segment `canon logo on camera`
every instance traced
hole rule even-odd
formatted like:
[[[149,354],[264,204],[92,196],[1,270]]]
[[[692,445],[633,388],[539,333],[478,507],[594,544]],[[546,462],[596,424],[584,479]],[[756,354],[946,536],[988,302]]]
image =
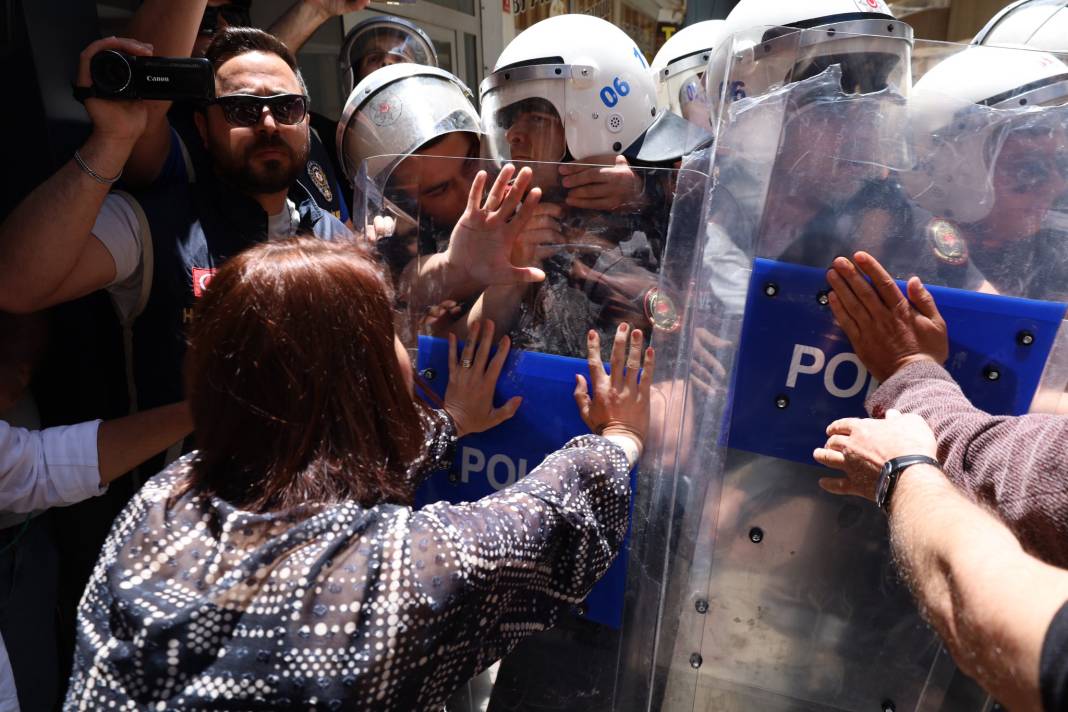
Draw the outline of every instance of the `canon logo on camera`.
[[[150,82],[170,82],[170,77],[162,76],[157,76],[147,75],[146,80]]]

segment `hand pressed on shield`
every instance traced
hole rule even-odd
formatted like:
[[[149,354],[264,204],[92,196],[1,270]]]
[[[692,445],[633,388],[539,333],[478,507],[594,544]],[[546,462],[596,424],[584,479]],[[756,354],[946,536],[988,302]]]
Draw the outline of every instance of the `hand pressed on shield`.
[[[833,290],[829,296],[829,304],[837,322],[849,339],[857,355],[878,381],[884,381],[905,365],[915,361],[929,359],[941,364],[948,358],[948,339],[946,325],[938,310],[933,298],[917,276],[908,281],[908,299],[904,297],[891,275],[867,252],[857,252],[854,257],[855,264],[842,257],[836,258],[827,274],[828,283]],[[863,275],[871,279],[870,285]]]
[[[531,217],[515,244],[512,255],[512,264],[518,267],[537,267],[545,260],[558,253],[561,246],[567,243],[560,224],[560,219],[563,214],[563,207],[554,203],[539,203],[534,209]]]
[[[524,168],[517,173],[513,164],[506,164],[483,200],[487,176],[486,171],[479,171],[472,184],[466,209],[454,228],[445,255],[451,269],[462,271],[467,279],[482,286],[543,281],[546,275],[538,268],[515,266],[511,261],[513,249],[535,211],[541,196],[540,188],[533,188],[527,193],[533,175],[529,168]]]
[[[376,244],[379,240],[388,238],[393,236],[396,228],[396,220],[388,216],[374,216],[371,222],[365,226],[364,235],[367,242],[371,245]]]
[[[694,331],[694,336],[690,366],[690,382],[701,392],[708,397],[718,394],[727,381],[728,374],[718,356],[723,350],[731,345],[730,341],[721,338],[704,327],[697,327]]]
[[[499,408],[493,407],[493,394],[510,347],[510,339],[506,335],[500,340],[496,354],[490,360],[489,353],[492,347],[494,325],[492,321],[487,320],[471,325],[462,353],[457,358],[457,340],[454,334],[449,334],[449,377],[444,400],[444,408],[454,422],[458,437],[468,434],[486,431],[511,418],[517,411],[522,401],[517,395]]]
[[[650,392],[655,364],[655,354],[652,346],[644,349],[644,370],[639,384],[638,373],[642,366],[643,335],[639,329],[631,331],[627,323],[619,324],[615,335],[610,359],[611,375],[607,375],[601,361],[600,339],[596,331],[589,331],[587,344],[590,388],[584,376],[576,374],[575,400],[582,418],[591,431],[604,436],[621,435],[635,440],[639,450],[647,437],[650,414]]]
[[[453,300],[446,300],[438,304],[430,306],[420,325],[420,333],[438,337],[446,335],[452,328],[463,312],[463,306]]]
[[[643,180],[629,165],[625,157],[617,155],[613,166],[586,166],[578,164],[564,164],[559,167],[559,171],[564,177],[561,185],[568,190],[565,202],[570,206],[582,209],[613,211],[625,206],[639,206],[643,196]]]
[[[813,454],[815,460],[824,466],[844,472],[846,477],[826,477],[819,480],[821,488],[834,494],[861,496],[874,502],[880,471],[888,460],[907,455],[925,455],[933,458],[937,457],[937,445],[933,432],[920,416],[913,414],[902,414],[891,408],[884,419],[870,419],[849,418],[837,420],[829,425],[826,431],[828,439],[824,446],[815,450]]]

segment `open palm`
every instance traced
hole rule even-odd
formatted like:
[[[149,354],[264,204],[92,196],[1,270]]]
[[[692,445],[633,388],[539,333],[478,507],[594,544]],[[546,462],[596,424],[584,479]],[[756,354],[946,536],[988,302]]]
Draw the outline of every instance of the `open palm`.
[[[529,168],[524,168],[517,173],[513,165],[507,164],[496,178],[488,194],[482,198],[488,178],[484,170],[478,173],[472,184],[466,209],[453,230],[447,250],[447,262],[464,271],[468,279],[483,286],[543,281],[546,276],[541,269],[525,266],[517,266],[512,263],[512,253],[517,240],[534,213],[541,196],[541,190],[535,187],[524,197],[533,177]]]

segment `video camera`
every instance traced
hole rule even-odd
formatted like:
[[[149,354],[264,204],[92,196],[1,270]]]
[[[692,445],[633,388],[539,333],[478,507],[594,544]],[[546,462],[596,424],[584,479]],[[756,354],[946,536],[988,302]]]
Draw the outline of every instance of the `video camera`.
[[[113,50],[102,50],[90,59],[90,74],[93,84],[87,96],[109,99],[137,99],[178,101],[182,100],[207,101],[215,97],[214,72],[208,59],[133,56]]]

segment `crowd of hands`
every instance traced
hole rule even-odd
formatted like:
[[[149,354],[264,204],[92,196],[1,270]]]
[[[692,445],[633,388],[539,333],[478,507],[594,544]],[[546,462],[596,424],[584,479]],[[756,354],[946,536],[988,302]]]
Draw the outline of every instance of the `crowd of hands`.
[[[921,360],[944,363],[949,351],[947,328],[930,293],[916,276],[909,279],[905,294],[882,265],[866,252],[857,252],[851,260],[839,256],[828,271],[829,304],[836,322],[849,339],[857,355],[876,379],[882,383],[906,365]],[[539,214],[540,188],[530,188],[530,170],[506,165],[486,194],[487,175],[481,171],[474,180],[466,210],[456,226],[447,249],[454,264],[465,266],[469,280],[483,284],[530,283],[545,279],[539,267],[516,265],[512,254],[539,248],[545,235],[526,227]],[[937,458],[936,438],[921,417],[891,410],[881,419],[845,418],[827,426],[827,442],[812,453],[818,463],[842,472],[844,477],[824,477],[819,484],[830,493],[861,496],[873,501],[880,468],[889,460],[904,455],[921,454]],[[601,366],[598,332],[589,331],[588,355],[594,399],[589,401],[586,382],[581,377],[574,393],[584,419],[595,433],[618,418],[630,435],[643,442],[648,432],[651,371],[648,364],[641,380],[644,396],[622,375],[624,363],[638,362],[644,335],[622,322],[613,343],[610,378]],[[475,369],[464,369],[454,357],[450,362],[450,388],[457,378],[455,393],[482,394],[482,403],[491,403],[492,389],[508,351],[508,336],[500,340],[496,356],[487,362],[493,323],[470,329],[465,350],[475,354]],[[708,393],[726,381],[728,373],[712,353],[726,345],[724,340],[705,329],[695,331],[693,367],[698,371],[691,380]],[[470,403],[457,419],[461,432],[491,427],[513,415],[520,403],[516,398],[499,408],[480,406],[479,426],[468,426]],[[432,308],[431,316],[458,308],[453,302]],[[624,355],[629,331],[632,357]],[[482,378],[480,388],[470,381]],[[456,336],[448,335],[455,350]]]
[[[480,170],[473,181],[464,213],[454,227],[445,255],[446,262],[463,272],[461,281],[486,286],[536,283],[545,280],[545,272],[537,265],[565,240],[559,228],[560,206],[541,203],[542,190],[532,186],[533,171],[506,164],[487,189],[489,174]],[[948,353],[947,329],[930,294],[915,276],[909,281],[907,299],[884,268],[871,256],[861,251],[852,261],[839,257],[828,272],[830,306],[837,322],[870,372],[882,382],[907,363],[923,358],[942,364]],[[844,472],[846,477],[820,480],[828,491],[874,498],[874,482],[884,462],[901,454],[936,454],[933,435],[920,417],[889,412],[885,421],[850,418],[833,422],[827,429],[828,441],[813,454],[819,463]],[[611,377],[600,366],[599,338],[593,330],[588,343],[593,400],[582,398],[587,390],[584,380],[575,392],[583,418],[595,433],[623,422],[630,435],[643,441],[648,429],[649,387],[652,381],[648,368],[640,389],[622,376],[628,332],[632,338],[631,349],[640,353],[643,333],[622,322],[613,343]],[[492,321],[483,328],[469,329],[465,349],[474,349],[475,365],[467,370],[454,363],[449,376],[453,399],[446,401],[461,433],[487,429],[516,413],[518,401],[492,408],[492,386],[500,372],[508,343],[506,336],[492,361],[485,360],[493,333]],[[589,192],[568,197],[583,203],[574,207],[617,208],[620,181],[632,186],[635,176],[624,160],[615,165],[565,176],[563,185]],[[146,116],[144,102],[89,101],[85,103],[97,133],[109,141],[134,142],[145,128]],[[727,373],[712,353],[726,344],[717,335],[699,328],[694,345],[695,383],[707,392],[724,382]],[[103,49],[116,49],[133,55],[150,56],[153,47],[134,40],[110,38],[93,43],[82,53],[77,84],[89,86],[88,59]],[[445,299],[428,306],[425,324],[447,323],[461,311],[455,300]],[[372,240],[393,231],[380,217],[364,233]],[[483,397],[476,404],[470,398],[476,393]]]
[[[828,271],[829,305],[836,321],[869,371],[882,383],[909,363],[925,360],[940,364],[948,357],[948,330],[929,291],[916,276],[907,281],[907,297],[884,267],[868,253],[858,251],[852,261],[839,256]],[[507,249],[486,249],[487,245],[526,245],[521,242],[527,221],[536,214],[542,191],[529,188],[530,176],[527,168],[517,172],[510,164],[501,171],[485,199],[480,201],[488,178],[484,172],[477,175],[465,213],[457,225],[448,249],[456,254],[456,263],[466,265],[471,279],[485,284],[540,281],[545,275],[539,268],[515,266]],[[920,416],[889,411],[880,419],[845,418],[829,424],[826,443],[812,453],[816,461],[845,475],[821,478],[820,485],[830,493],[856,495],[874,501],[879,471],[888,460],[905,455],[921,454],[937,458],[935,435]],[[643,333],[623,322],[615,335],[609,377],[601,365],[598,332],[589,331],[588,353],[593,399],[589,399],[586,380],[580,377],[574,394],[585,422],[595,432],[620,428],[643,443],[648,430],[651,369],[648,362],[639,388],[622,366],[640,362]],[[493,323],[469,330],[464,359],[474,358],[474,369],[463,369],[455,355],[456,337],[451,334],[450,388],[481,399],[478,408],[467,402],[453,414],[462,432],[486,429],[512,416],[520,405],[516,398],[499,408],[491,408],[492,389],[509,349],[508,336],[501,339],[494,359],[488,359]],[[724,381],[728,374],[711,353],[725,342],[705,329],[695,335],[693,366],[700,369],[698,381],[706,390]],[[631,356],[624,355],[629,331]]]

